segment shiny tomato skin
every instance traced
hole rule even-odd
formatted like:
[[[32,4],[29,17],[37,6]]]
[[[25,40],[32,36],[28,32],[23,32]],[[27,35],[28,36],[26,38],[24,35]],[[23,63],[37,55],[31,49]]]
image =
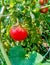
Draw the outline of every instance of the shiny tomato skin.
[[[42,13],[47,13],[48,12],[48,8],[44,8],[39,11]]]
[[[41,0],[39,1],[41,5],[43,5],[47,3],[49,1],[47,0]]]
[[[28,34],[26,30],[27,29],[22,28],[21,26],[18,26],[14,28],[13,26],[10,30],[10,35],[13,40],[18,41],[25,40],[25,37],[26,39]]]
[[[42,6],[44,4],[44,0],[41,0],[39,1]]]

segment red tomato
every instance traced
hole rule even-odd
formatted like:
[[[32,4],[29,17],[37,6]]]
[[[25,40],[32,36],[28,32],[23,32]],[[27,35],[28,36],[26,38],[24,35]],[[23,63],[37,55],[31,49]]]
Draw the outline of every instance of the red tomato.
[[[11,28],[10,31],[10,35],[13,40],[18,41],[25,40],[25,38],[26,38],[28,34],[26,30],[27,29],[22,28],[24,27],[19,26],[15,26]]]
[[[48,8],[44,8],[39,11],[42,13],[44,13],[48,12]]]
[[[41,0],[39,1],[41,5],[43,5],[49,1],[47,0]]]

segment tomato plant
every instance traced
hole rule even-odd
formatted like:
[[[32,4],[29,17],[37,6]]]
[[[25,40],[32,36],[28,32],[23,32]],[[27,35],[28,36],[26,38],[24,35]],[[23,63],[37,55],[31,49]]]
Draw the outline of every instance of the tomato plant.
[[[1,22],[0,26],[1,28],[0,32],[1,30],[1,34],[0,37],[1,35],[0,46],[0,65],[50,65],[50,1],[48,0],[0,0],[0,24]]]

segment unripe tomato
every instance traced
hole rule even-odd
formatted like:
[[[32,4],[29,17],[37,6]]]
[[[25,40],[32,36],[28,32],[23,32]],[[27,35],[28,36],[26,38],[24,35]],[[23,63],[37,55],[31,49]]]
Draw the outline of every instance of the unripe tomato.
[[[41,5],[43,5],[49,1],[47,0],[41,0],[39,1]]]
[[[39,11],[42,13],[44,13],[48,12],[48,8],[44,8]]]
[[[10,30],[10,35],[13,40],[18,41],[25,40],[25,37],[26,39],[28,34],[26,30],[27,29],[22,28],[24,27],[18,26],[13,26]]]

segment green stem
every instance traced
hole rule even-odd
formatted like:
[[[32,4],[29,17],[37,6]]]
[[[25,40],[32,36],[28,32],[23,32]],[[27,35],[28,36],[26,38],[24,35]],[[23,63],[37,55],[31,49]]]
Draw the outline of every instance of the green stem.
[[[2,53],[7,65],[12,65],[7,55],[2,43],[1,42],[0,40],[0,47],[1,53]]]
[[[50,47],[47,52],[43,57],[42,61],[43,63],[43,61],[46,57],[50,51]]]
[[[4,0],[2,0],[2,8],[0,14],[0,19],[1,19],[5,9],[4,2]]]
[[[47,53],[44,55],[43,60],[45,58],[50,51],[50,48],[49,48]]]
[[[5,6],[3,6],[0,13],[2,16],[3,12],[4,14]]]
[[[47,7],[50,7],[50,5],[47,5],[43,6],[42,7],[40,6],[34,9],[33,12],[36,12],[34,13],[39,12],[39,10]]]
[[[4,5],[4,0],[2,0],[2,5]]]
[[[42,7],[39,9],[47,8],[45,7],[50,7],[50,5],[47,5]]]
[[[0,13],[0,20],[2,17],[1,15],[3,15],[5,8],[5,6],[3,6]]]

